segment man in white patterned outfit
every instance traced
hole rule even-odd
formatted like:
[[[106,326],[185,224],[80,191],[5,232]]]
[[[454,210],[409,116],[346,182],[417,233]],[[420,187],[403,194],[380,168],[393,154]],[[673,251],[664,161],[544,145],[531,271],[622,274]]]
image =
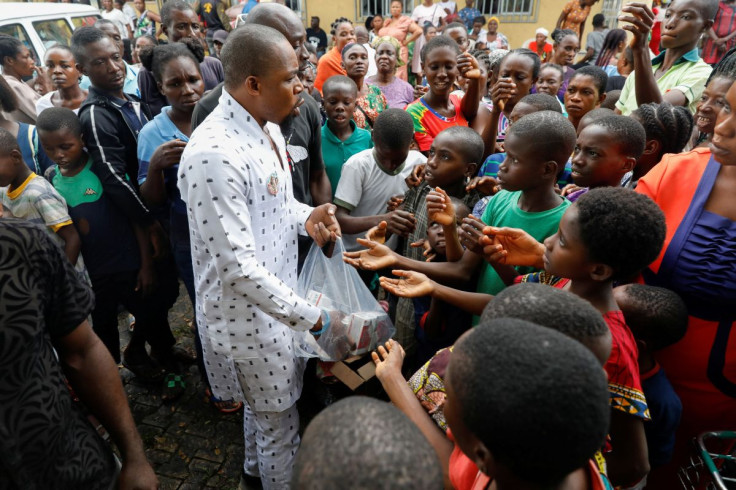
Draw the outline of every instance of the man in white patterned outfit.
[[[214,394],[223,398],[243,398],[246,403],[244,416],[245,446],[244,480],[245,484],[260,478],[264,489],[288,489],[294,456],[299,446],[297,400],[301,393],[304,362],[295,356],[292,341],[293,330],[310,330],[317,335],[322,331],[322,312],[292,291],[297,281],[297,233],[308,233],[320,246],[336,238],[340,232],[331,203],[313,208],[294,200],[285,146],[278,124],[299,111],[302,86],[297,76],[298,64],[295,51],[281,33],[267,26],[246,25],[232,32],[221,51],[226,83],[218,106],[193,134],[180,160],[178,185],[188,209],[197,299],[197,323],[207,326],[201,334],[204,352]],[[208,362],[211,352],[227,355],[228,366]]]

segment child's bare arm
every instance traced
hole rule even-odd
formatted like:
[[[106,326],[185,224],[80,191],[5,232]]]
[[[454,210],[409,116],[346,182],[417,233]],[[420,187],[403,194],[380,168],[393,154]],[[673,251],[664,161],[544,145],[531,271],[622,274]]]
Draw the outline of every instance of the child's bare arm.
[[[351,215],[349,210],[339,205],[338,204],[336,216],[342,231],[347,234],[356,234],[365,232],[378,225],[384,220],[387,224],[387,232],[401,236],[407,236],[414,229],[415,223],[414,216],[410,213],[400,210],[396,210],[386,214],[381,215],[357,217]]]
[[[485,307],[494,297],[483,293],[473,293],[456,289],[436,283],[423,274],[413,271],[393,270],[392,273],[399,278],[380,277],[380,285],[389,292],[397,296],[412,298],[430,295],[434,299],[448,303],[476,315],[481,315]]]
[[[611,410],[610,434],[613,451],[605,455],[606,462],[608,467],[608,476],[612,484],[617,487],[625,487],[632,486],[637,483],[648,474],[650,468],[648,460],[648,448],[642,419],[618,410]]]
[[[74,225],[70,224],[60,227],[56,232],[64,241],[64,251],[66,256],[73,265],[76,265],[81,249],[81,240],[77,231]]]
[[[404,378],[401,371],[404,355],[403,348],[395,341],[389,340],[385,347],[380,346],[377,351],[372,353],[373,360],[376,365],[376,375],[393,404],[407,416],[421,431],[435,450],[441,463],[445,482],[445,488],[452,488],[449,481],[449,462],[454,446],[452,442],[442,432],[424,409]]]
[[[457,66],[460,74],[469,80],[466,92],[461,102],[460,107],[467,121],[471,122],[476,118],[482,95],[487,83],[487,75],[484,70],[480,68],[478,61],[470,54],[466,52],[461,54],[458,58],[458,62]]]

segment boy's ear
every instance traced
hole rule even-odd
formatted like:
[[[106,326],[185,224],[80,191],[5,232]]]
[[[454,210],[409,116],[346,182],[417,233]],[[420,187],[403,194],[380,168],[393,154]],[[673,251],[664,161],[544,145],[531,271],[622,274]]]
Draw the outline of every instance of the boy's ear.
[[[633,157],[626,157],[624,160],[623,164],[622,169],[625,172],[629,172],[633,170],[636,165],[637,161],[637,159]]]
[[[658,155],[661,150],[661,144],[657,139],[647,140],[643,154],[644,155]]]
[[[607,96],[608,95],[604,92],[601,94],[600,94],[598,102],[596,107],[600,107],[600,106],[605,100]]]
[[[85,70],[83,65],[79,63],[76,63],[75,65],[78,72],[83,75],[86,76],[88,76],[86,70]]]
[[[466,168],[465,175],[467,177],[472,178],[477,174],[478,164],[474,162],[471,162],[466,164]]]
[[[493,479],[496,472],[496,466],[495,459],[490,451],[481,441],[476,439],[476,444],[473,453],[474,457],[474,461],[480,471],[484,474],[491,477]]]
[[[612,267],[608,265],[600,263],[595,263],[591,265],[589,270],[591,279],[601,282],[610,280],[612,277],[614,272]]]
[[[549,160],[543,163],[543,175],[546,177],[552,175],[556,178],[559,168],[557,162],[553,160]]]

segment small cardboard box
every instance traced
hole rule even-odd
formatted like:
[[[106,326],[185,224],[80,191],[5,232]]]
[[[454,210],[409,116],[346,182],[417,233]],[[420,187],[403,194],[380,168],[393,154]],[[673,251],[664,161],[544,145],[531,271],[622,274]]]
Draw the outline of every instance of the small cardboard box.
[[[375,365],[370,355],[364,355],[362,356],[354,356],[349,358],[344,361],[335,362],[330,369],[333,375],[340,381],[353,391],[368,381],[375,376]]]

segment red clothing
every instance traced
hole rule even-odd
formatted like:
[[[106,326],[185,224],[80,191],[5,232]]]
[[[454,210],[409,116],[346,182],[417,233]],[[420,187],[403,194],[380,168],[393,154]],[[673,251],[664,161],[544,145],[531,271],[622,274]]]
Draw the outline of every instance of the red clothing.
[[[718,10],[712,28],[718,38],[723,38],[730,34],[736,30],[736,3],[728,3],[720,1]],[[736,37],[731,38],[720,50],[710,37],[705,36],[703,46],[702,57],[705,62],[709,64],[714,64],[721,60],[725,53],[736,45]]]
[[[733,294],[728,288],[707,288],[708,295],[694,294],[691,282],[698,279],[698,275],[685,273],[678,264],[696,223],[703,213],[705,205],[716,181],[720,167],[707,148],[698,148],[688,153],[667,156],[645,176],[640,179],[636,191],[652,198],[664,212],[667,228],[663,249],[659,256],[643,273],[644,282],[674,290],[682,297],[688,307],[689,317],[688,329],[684,338],[677,343],[655,353],[658,362],[664,368],[671,383],[682,402],[683,410],[672,464],[662,468],[660,475],[675,475],[678,463],[682,463],[689,453],[689,441],[698,433],[708,430],[731,429],[736,428],[736,337],[733,333],[736,316],[733,299],[724,299],[724,295]],[[710,274],[711,268],[721,268],[722,257],[736,257],[736,243],[726,243],[720,253],[711,255],[704,253],[702,263],[702,275]],[[652,488],[672,488],[673,481]]]
[[[553,49],[553,45],[549,42],[545,42],[545,46],[544,46],[542,55],[540,57],[542,63],[546,63],[546,62],[550,61]],[[536,40],[531,40],[527,46],[527,48],[535,53],[539,54],[537,45]]]
[[[638,366],[638,350],[633,335],[627,326],[621,310],[607,312],[603,317],[607,324],[612,336],[612,351],[604,367],[608,376],[608,381],[611,407],[646,420],[651,419],[643,392]],[[543,271],[516,277],[515,283],[528,282],[543,283],[562,290],[570,281],[569,279],[556,277]]]
[[[453,126],[470,126],[461,109],[461,104],[462,98],[451,94],[449,99],[455,110],[455,116],[451,117],[443,117],[427,105],[424,99],[420,98],[407,106],[406,110],[412,117],[414,125],[415,140],[419,147],[420,151],[428,151],[435,137],[443,130]]]
[[[333,48],[323,55],[318,61],[317,72],[314,85],[321,93],[323,85],[327,79],[335,75],[346,75],[346,71],[342,66],[342,56],[335,46]]]

